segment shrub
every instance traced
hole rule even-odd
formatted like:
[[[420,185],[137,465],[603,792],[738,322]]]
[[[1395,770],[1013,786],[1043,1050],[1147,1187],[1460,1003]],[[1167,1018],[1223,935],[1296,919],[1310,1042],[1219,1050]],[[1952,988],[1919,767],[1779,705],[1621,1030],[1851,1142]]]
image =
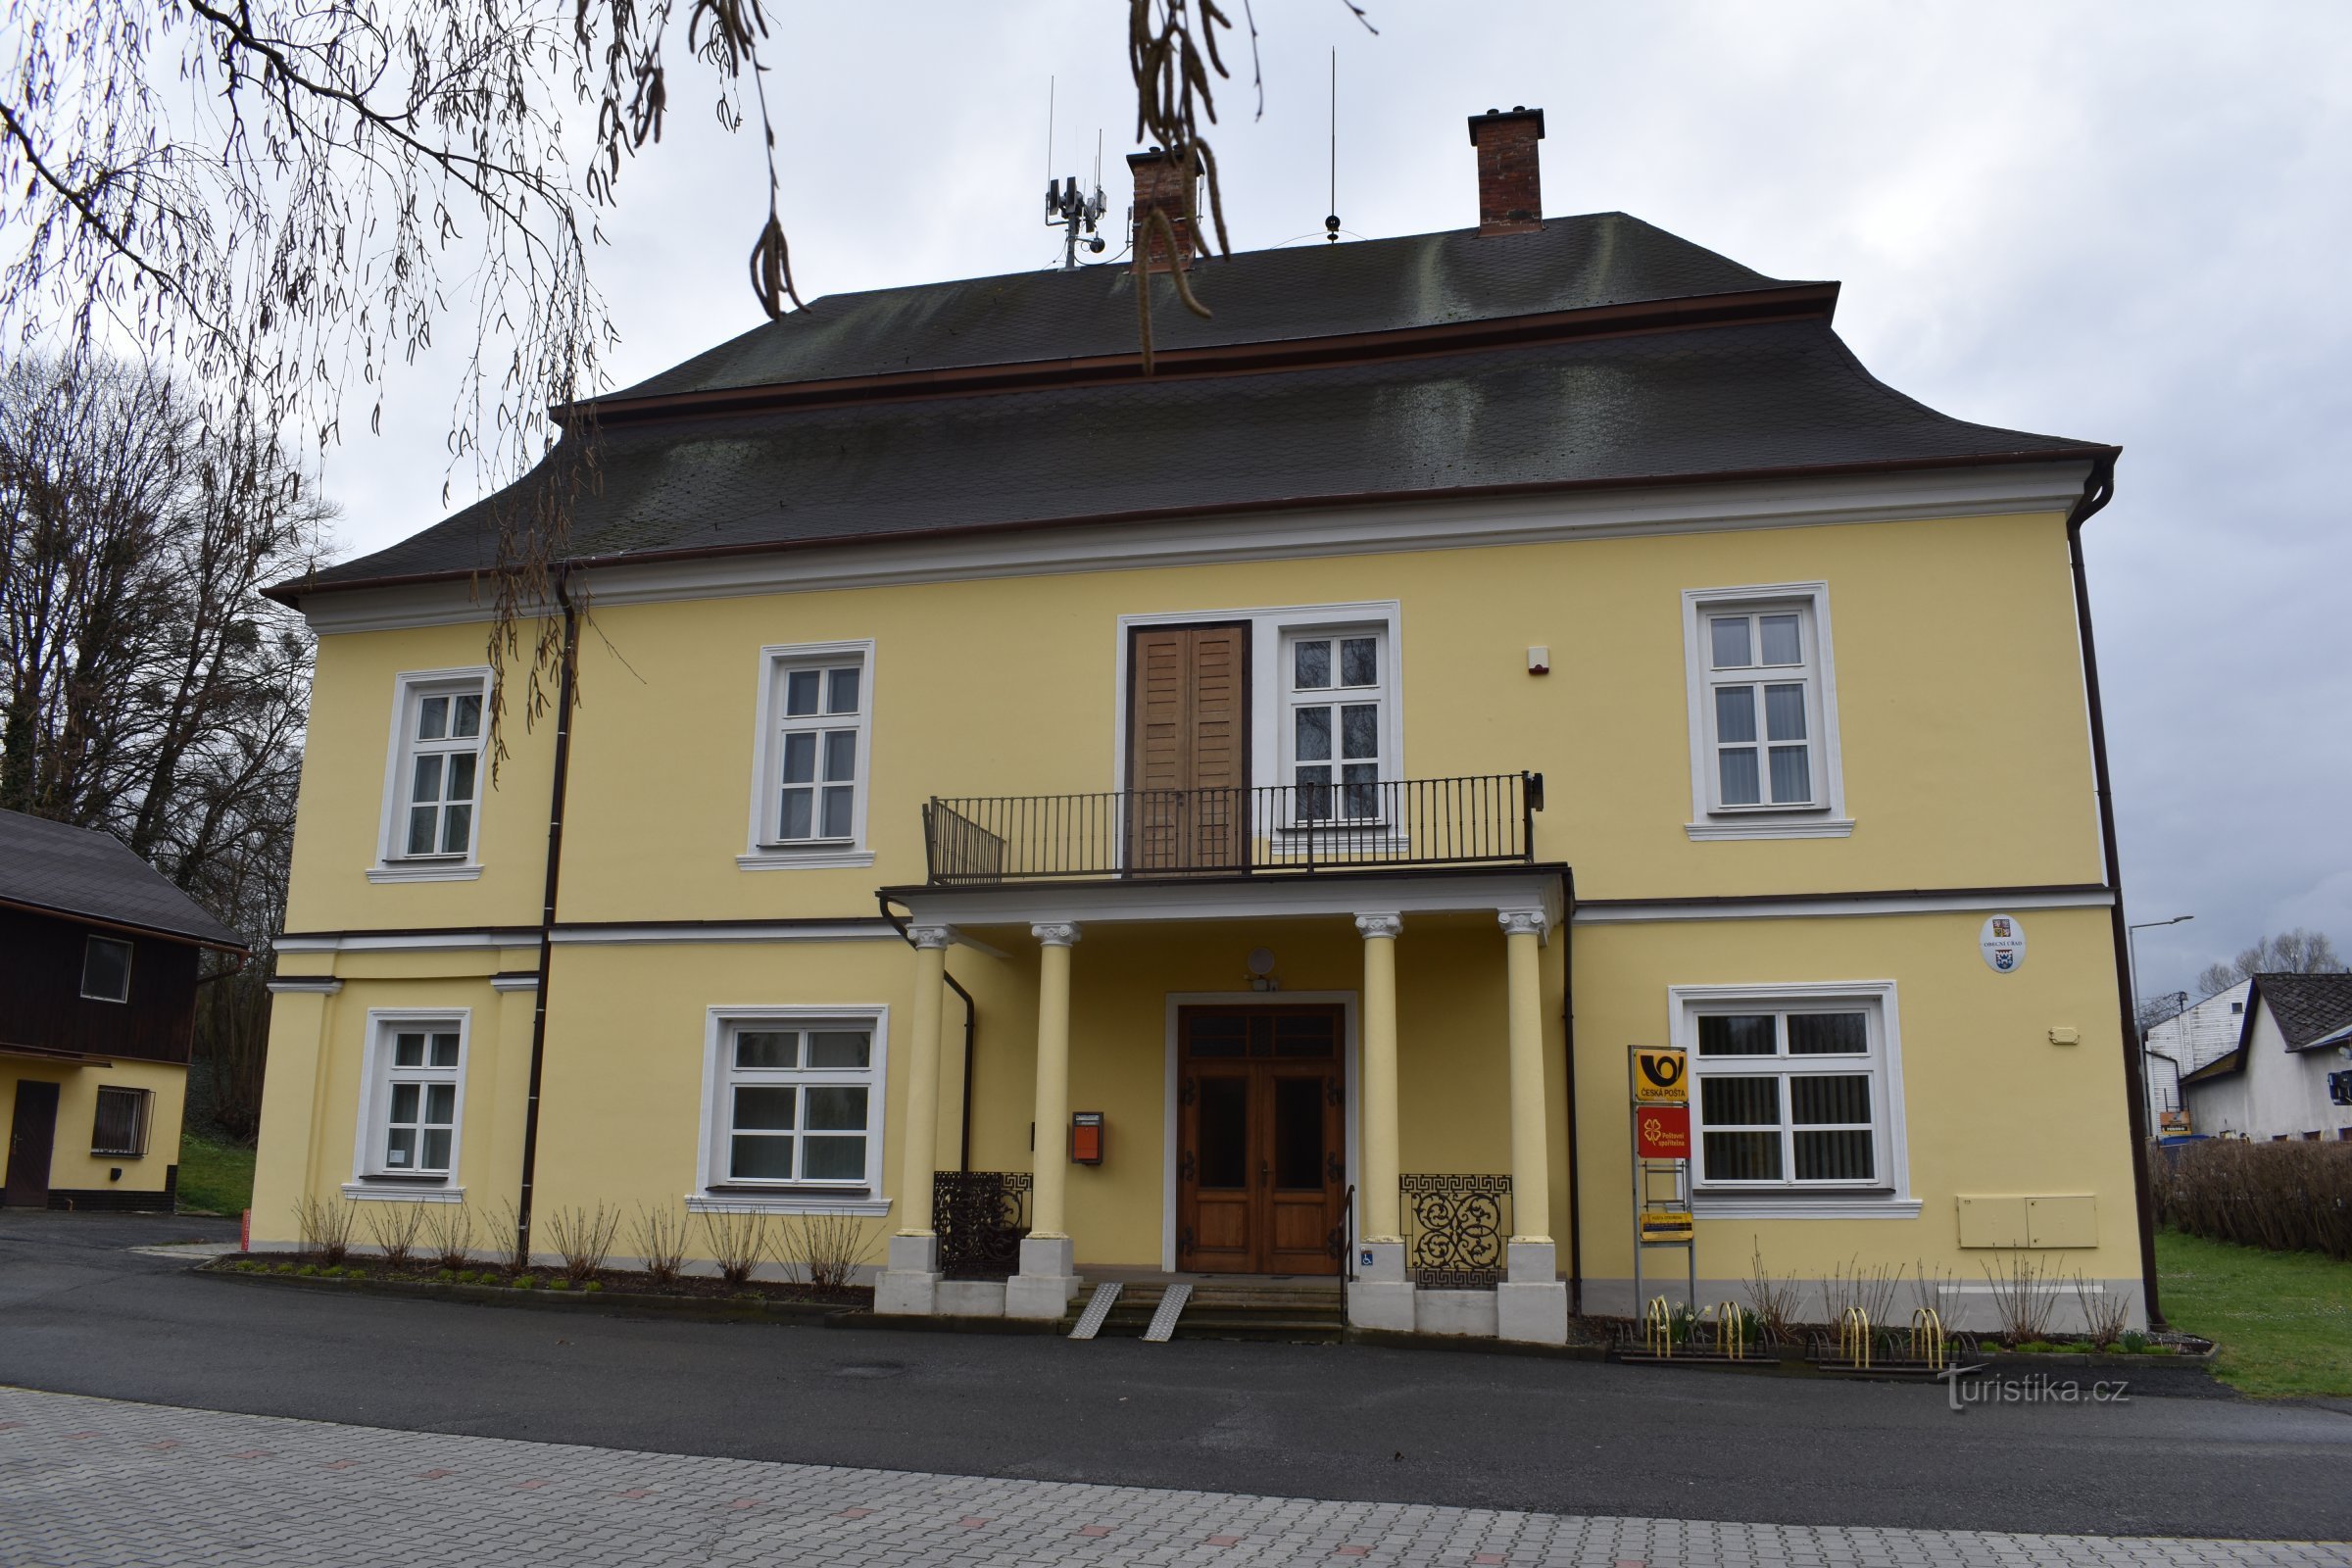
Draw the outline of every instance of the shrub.
[[[1844,1264],[1834,1265],[1824,1287],[1827,1313],[1832,1324],[1843,1324],[1848,1310],[1859,1309],[1871,1325],[1883,1325],[1890,1318],[1904,1270],[1902,1264],[1862,1266],[1857,1256]]]
[[[2149,1342],[2145,1334],[2135,1330],[2123,1333],[2119,1338],[2118,1347],[2123,1352],[2134,1354],[2144,1353],[2149,1348]]]
[[[563,1258],[566,1282],[579,1285],[603,1267],[621,1219],[620,1212],[599,1203],[592,1212],[575,1204],[554,1211],[548,1218],[548,1237]]]
[[[1798,1292],[1793,1278],[1786,1276],[1775,1277],[1762,1261],[1759,1246],[1751,1242],[1751,1272],[1745,1287],[1748,1307],[1775,1341],[1787,1341],[1791,1337],[1797,1308]]]
[[[330,1200],[305,1197],[295,1204],[295,1217],[303,1250],[327,1264],[339,1265],[348,1253],[356,1215],[352,1204],[339,1196]]]
[[[781,1234],[775,1260],[789,1269],[797,1268],[802,1278],[812,1286],[837,1289],[854,1284],[858,1266],[864,1261],[870,1243],[866,1230],[855,1216],[836,1212],[813,1212],[796,1216]]]
[[[2043,1342],[2055,1308],[2057,1281],[2050,1267],[2021,1250],[2011,1250],[2005,1267],[1998,1272],[1988,1263],[1983,1268],[1991,1290],[1991,1299],[2003,1342],[2013,1348],[2023,1348]]]
[[[1956,1330],[1963,1303],[1961,1288],[1956,1276],[1945,1267],[1929,1265],[1922,1260],[1915,1264],[1912,1277],[1913,1307],[1932,1311],[1947,1334]]]
[[[2131,1290],[2111,1291],[2089,1282],[2078,1271],[2073,1280],[2074,1293],[2083,1315],[2086,1333],[2094,1348],[2107,1348],[2123,1336],[2130,1317],[2133,1298]]]
[[[514,1200],[508,1199],[501,1206],[498,1234],[491,1238],[492,1248],[511,1272],[522,1272],[530,1267],[530,1238],[522,1222],[519,1210]]]
[[[649,1209],[640,1204],[632,1229],[632,1243],[641,1258],[643,1268],[653,1283],[663,1286],[674,1284],[682,1266],[686,1243],[686,1218],[680,1210],[666,1206]]]
[[[378,1202],[368,1212],[368,1227],[371,1238],[388,1265],[395,1268],[407,1267],[425,1222],[424,1205],[411,1202]]]
[[[710,1242],[711,1256],[723,1281],[732,1286],[743,1287],[767,1250],[767,1213],[754,1209],[708,1210],[702,1215]]]
[[[468,1202],[435,1204],[425,1223],[425,1246],[427,1253],[442,1270],[452,1272],[464,1270],[470,1265],[475,1227]]]
[[[2151,1194],[2160,1222],[2211,1239],[2278,1250],[2310,1250],[2340,1260],[2352,1259],[2352,1144],[2300,1141],[2257,1143],[2216,1139],[2151,1151]]]

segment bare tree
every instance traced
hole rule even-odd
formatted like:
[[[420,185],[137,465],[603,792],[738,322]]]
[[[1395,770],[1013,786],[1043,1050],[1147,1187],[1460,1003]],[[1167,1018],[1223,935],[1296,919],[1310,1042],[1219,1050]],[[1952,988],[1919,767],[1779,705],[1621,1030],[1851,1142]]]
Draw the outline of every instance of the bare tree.
[[[263,584],[309,568],[330,514],[272,437],[250,425],[208,431],[174,384],[158,374],[90,360],[21,357],[0,377],[0,807],[111,832],[264,953],[281,924],[313,640],[299,617],[260,597]],[[198,1047],[218,1119],[239,1137],[254,1131],[268,1004],[266,960],[249,973],[208,983],[199,1001]]]
[[[461,471],[489,491],[556,453],[553,474],[498,513],[490,644],[493,765],[503,756],[510,663],[523,676],[526,723],[548,703],[564,642],[552,605],[577,495],[595,480],[594,444],[577,409],[598,387],[613,325],[589,274],[599,212],[614,200],[623,165],[661,136],[669,105],[668,64],[680,49],[704,68],[719,122],[732,131],[757,119],[768,167],[748,266],[754,296],[771,318],[798,304],[778,202],[778,158],[760,52],[771,43],[763,0],[14,0],[0,74],[0,227],[24,242],[0,272],[0,331],[59,353],[128,342],[190,379],[182,410],[209,429],[298,430],[323,447],[341,437],[349,395],[378,426],[388,373],[453,332],[466,351],[454,401],[445,490]],[[1225,15],[1214,0],[1129,0],[1126,22],[1142,136],[1204,168],[1219,245],[1225,244],[1215,161],[1204,135]],[[1206,311],[1176,273],[1186,306]]]
[[[2211,964],[2199,974],[2197,984],[2201,995],[2213,996],[2260,973],[2345,973],[2348,967],[2328,935],[2299,927],[2280,933],[2267,935],[2230,961]]]

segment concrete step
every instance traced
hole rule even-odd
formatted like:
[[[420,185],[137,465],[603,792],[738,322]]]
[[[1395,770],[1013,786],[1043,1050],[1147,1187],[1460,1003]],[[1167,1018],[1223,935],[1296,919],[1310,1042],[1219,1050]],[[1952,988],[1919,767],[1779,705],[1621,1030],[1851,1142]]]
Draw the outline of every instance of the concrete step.
[[[1313,1283],[1223,1286],[1194,1282],[1194,1292],[1175,1328],[1175,1338],[1301,1343],[1336,1343],[1346,1335],[1345,1297],[1337,1280],[1328,1285]],[[1139,1338],[1150,1324],[1166,1290],[1162,1283],[1128,1283],[1099,1332],[1099,1337]],[[1083,1293],[1064,1321],[1063,1333],[1073,1326],[1089,1293]]]

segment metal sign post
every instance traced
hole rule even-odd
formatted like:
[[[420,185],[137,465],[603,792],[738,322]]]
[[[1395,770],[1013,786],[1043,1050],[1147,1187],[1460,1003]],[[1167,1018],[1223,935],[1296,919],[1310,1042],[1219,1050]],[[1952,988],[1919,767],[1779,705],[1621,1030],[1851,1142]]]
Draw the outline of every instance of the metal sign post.
[[[1647,1311],[1645,1254],[1652,1248],[1680,1248],[1686,1255],[1686,1307],[1695,1317],[1695,1226],[1691,1209],[1690,1118],[1687,1056],[1680,1049],[1629,1047],[1630,1114],[1629,1119],[1634,1200],[1634,1258],[1635,1315]]]

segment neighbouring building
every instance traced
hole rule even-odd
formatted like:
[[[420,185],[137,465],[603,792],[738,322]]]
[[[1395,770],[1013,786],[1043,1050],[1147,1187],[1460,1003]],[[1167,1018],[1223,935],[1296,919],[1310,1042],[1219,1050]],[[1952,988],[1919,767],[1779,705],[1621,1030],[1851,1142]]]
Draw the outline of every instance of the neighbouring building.
[[[2182,1079],[2191,1128],[2196,1134],[2263,1140],[2352,1140],[2352,974],[2269,973],[2253,977],[2234,1045]]]
[[[2242,1035],[2251,981],[2242,981],[2149,1025],[2143,1035],[2150,1126],[2163,1136],[2195,1135],[2182,1086],[2186,1076],[2233,1050]]]
[[[242,958],[244,942],[118,840],[108,834],[0,809],[0,1121],[10,1136],[0,1201],[11,1207],[135,1210],[172,1208],[201,956],[208,949]]]
[[[1756,1256],[1811,1293],[1858,1260],[1958,1275],[2020,1246],[2142,1302],[2137,1060],[2125,1026],[2114,853],[2079,529],[2111,496],[2115,447],[1955,420],[1876,381],[1833,331],[1838,284],[1772,278],[1621,213],[1541,219],[1537,110],[1473,117],[1481,223],[1458,231],[1254,252],[1193,264],[1205,321],[1154,276],[1156,371],[1142,370],[1130,270],[1046,271],[827,297],[590,407],[601,446],[563,570],[581,698],[567,723],[508,721],[504,771],[487,787],[484,645],[497,513],[565,482],[564,452],[516,487],[386,550],[276,589],[320,634],[286,937],[280,945],[254,1226],[263,1244],[294,1245],[298,1201],[466,1202],[485,1220],[595,1205],[848,1214],[863,1220],[882,1311],[1060,1316],[1089,1274],[1344,1275],[1357,1324],[1558,1341],[1569,1313],[1635,1309],[1629,1046],[1689,1049],[1700,1298],[1734,1297]],[[1140,207],[1182,199],[1162,158],[1135,157]]]

